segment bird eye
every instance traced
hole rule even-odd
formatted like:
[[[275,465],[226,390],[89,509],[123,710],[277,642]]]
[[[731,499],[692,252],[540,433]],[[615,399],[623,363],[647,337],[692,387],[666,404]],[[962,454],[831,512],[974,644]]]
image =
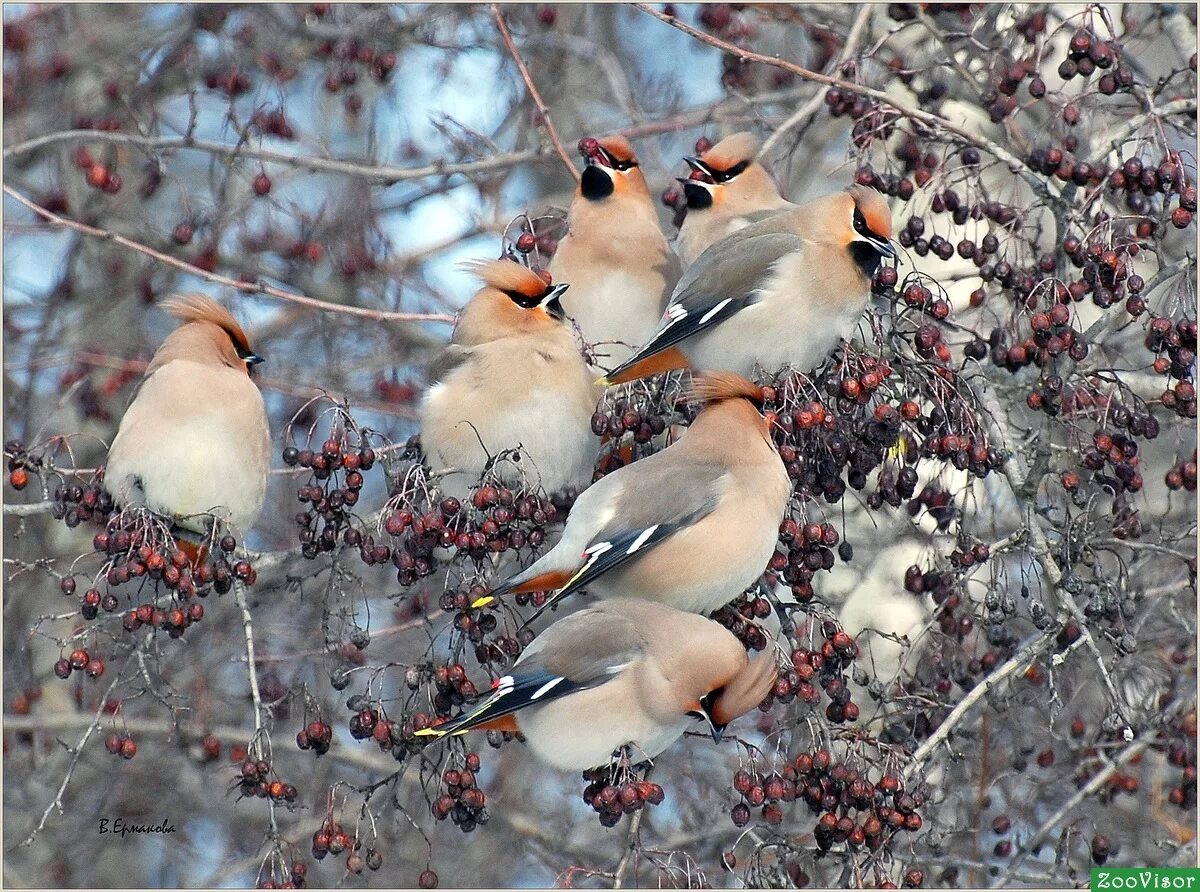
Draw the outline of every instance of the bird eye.
[[[723,171],[713,170],[712,175],[716,182],[721,183],[725,183],[731,180],[746,170],[750,162],[745,160]]]
[[[627,171],[640,165],[635,161],[629,160],[622,160],[620,161],[615,161],[613,165],[613,169],[620,171]]]
[[[870,228],[865,219],[860,209],[856,207],[853,214],[853,227],[855,231],[866,238],[880,238]]]

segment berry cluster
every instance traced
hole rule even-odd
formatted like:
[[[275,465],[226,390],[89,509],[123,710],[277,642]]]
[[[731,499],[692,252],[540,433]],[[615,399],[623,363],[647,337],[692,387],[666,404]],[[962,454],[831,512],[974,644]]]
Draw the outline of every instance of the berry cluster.
[[[771,603],[767,598],[753,594],[753,589],[711,615],[712,619],[720,623],[738,638],[747,649],[753,651],[761,651],[767,646],[769,639],[758,621],[768,617],[772,611]]]
[[[271,852],[263,866],[256,880],[256,889],[298,889],[305,888],[309,866],[294,855],[289,859],[279,847]],[[288,848],[295,848],[288,843]]]
[[[4,446],[4,453],[7,460],[8,474],[8,482],[17,491],[23,490],[28,484],[30,472],[40,477],[43,469],[43,461],[41,457],[30,452],[22,441],[14,439],[6,442]]]
[[[381,530],[392,538],[391,555],[399,583],[407,588],[433,573],[437,566],[436,548],[456,549],[450,563],[462,565],[467,562],[478,572],[489,556],[510,550],[533,558],[546,540],[546,527],[565,515],[565,501],[557,504],[538,490],[515,490],[486,478],[465,505],[455,498],[437,499],[436,491],[429,486],[420,465],[411,465],[381,513]],[[471,599],[466,589],[443,596],[442,609],[463,611]]]
[[[52,496],[51,515],[57,519],[63,520],[67,526],[73,528],[84,522],[93,522],[106,525],[116,509],[112,499],[99,480],[85,485],[75,484],[61,484],[55,487]]]
[[[1169,730],[1183,739],[1174,741],[1167,747],[1167,760],[1170,765],[1180,769],[1179,782],[1168,792],[1168,799],[1170,803],[1182,809],[1189,810],[1195,809],[1197,800],[1197,758],[1195,713],[1189,718],[1178,718],[1173,721]]]
[[[1189,492],[1195,492],[1197,480],[1197,452],[1193,450],[1191,458],[1187,460],[1180,458],[1165,475],[1165,483],[1171,490],[1178,490],[1182,488]]]
[[[838,545],[840,536],[832,524],[813,521],[805,522],[802,514],[797,516],[794,511],[782,521],[779,530],[780,548],[772,557],[769,569],[791,587],[792,594],[801,603],[806,603],[814,597],[812,579],[819,570],[831,571],[834,565],[834,547]],[[847,561],[853,553],[848,543],[842,542],[839,550]],[[791,447],[786,447],[789,451],[794,452]]]
[[[583,777],[588,783],[583,792],[583,800],[597,813],[600,824],[605,828],[615,826],[625,814],[632,814],[647,805],[659,805],[665,800],[665,794],[661,785],[645,780],[637,766],[629,766],[628,753],[623,753],[621,758],[614,760],[610,765],[584,772]]]
[[[671,425],[691,423],[700,407],[689,405],[680,390],[677,376],[670,375],[647,386],[634,385],[607,390],[591,420],[591,431],[602,440],[593,477],[594,481],[656,451],[662,446],[657,440]]]
[[[313,750],[318,757],[328,752],[332,741],[332,729],[326,722],[315,720],[308,724],[297,733],[296,738],[297,747],[302,750]]]
[[[853,701],[850,680],[846,674],[861,652],[855,640],[833,622],[826,620],[821,625],[824,640],[818,650],[799,648],[793,651],[791,657],[792,671],[780,677],[788,682],[780,699],[785,702],[795,697],[811,705],[819,702],[818,686],[823,689],[829,700],[826,710],[826,717],[831,723],[856,722],[860,713],[860,706]],[[779,696],[781,686],[777,681],[773,695]]]
[[[1139,469],[1140,463],[1138,442],[1120,431],[1110,433],[1102,428],[1093,433],[1092,448],[1083,450],[1082,467],[1095,472],[1095,478],[1107,490],[1118,495],[1127,492],[1137,492],[1141,490],[1143,482]],[[1112,474],[1103,473],[1107,467],[1112,469]]]
[[[271,765],[268,761],[260,759],[256,760],[248,756],[241,764],[238,779],[236,785],[242,797],[269,798],[274,801],[290,804],[294,803],[298,796],[297,788],[275,776]]]
[[[744,769],[734,774],[733,785],[743,801],[734,806],[730,816],[736,826],[745,826],[751,819],[750,807],[763,806],[762,817],[768,823],[782,823],[783,813],[779,804],[802,799],[813,813],[820,815],[813,831],[820,851],[829,851],[834,845],[845,844],[852,849],[863,847],[877,851],[900,831],[919,831],[924,823],[919,811],[926,798],[923,790],[907,791],[901,779],[889,773],[874,784],[861,772],[843,763],[836,763],[829,750],[822,748],[803,753],[767,777]]]
[[[350,873],[361,874],[364,868],[375,871],[381,868],[383,861],[382,855],[376,848],[368,848],[362,855],[358,854],[362,849],[363,844],[356,834],[348,833],[341,823],[334,819],[330,813],[313,835],[311,848],[314,858],[320,861],[330,854],[338,855],[347,851],[346,868]]]
[[[1175,385],[1164,390],[1160,399],[1160,404],[1184,418],[1196,418],[1196,389],[1192,380],[1196,361],[1197,329],[1196,320],[1181,318],[1174,325],[1165,317],[1157,317],[1152,321],[1146,336],[1146,348],[1158,355],[1154,363],[1154,371],[1178,380]]]
[[[432,802],[431,811],[436,820],[443,821],[449,818],[463,833],[472,832],[477,826],[488,823],[490,815],[486,807],[486,795],[477,785],[476,775],[481,763],[478,754],[468,751],[456,763],[460,767],[450,767],[443,771],[440,781],[445,790]]]
[[[70,677],[73,671],[82,671],[90,678],[97,678],[104,674],[106,665],[102,658],[90,655],[86,649],[78,648],[70,652],[69,657],[61,657],[54,663],[53,670],[55,675],[64,680]]]
[[[296,514],[302,553],[306,558],[315,558],[319,553],[333,551],[341,538],[347,546],[359,548],[364,560],[369,563],[376,562],[375,546],[371,546],[370,553],[363,532],[352,525],[353,511],[365,481],[364,474],[374,466],[376,459],[375,451],[368,443],[369,432],[359,429],[345,411],[337,407],[338,421],[333,432],[323,443],[319,452],[309,448],[300,449],[290,443],[283,451],[282,457],[285,464],[312,470],[308,481],[297,490],[297,497],[305,509]],[[290,424],[284,439],[290,441],[292,428]]]
[[[127,760],[134,758],[137,752],[137,745],[133,738],[126,732],[113,732],[105,737],[105,748],[110,754],[118,755]]]

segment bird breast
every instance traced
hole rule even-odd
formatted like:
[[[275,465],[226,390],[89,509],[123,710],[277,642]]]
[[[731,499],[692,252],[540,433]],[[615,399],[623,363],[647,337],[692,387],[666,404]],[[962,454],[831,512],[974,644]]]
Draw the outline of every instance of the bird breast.
[[[175,359],[155,371],[145,382],[123,418],[106,466],[106,485],[120,504],[138,503],[167,516],[178,516],[211,512],[228,520],[242,533],[252,526],[260,513],[265,495],[270,450],[269,427],[261,394],[251,380],[241,371]]]

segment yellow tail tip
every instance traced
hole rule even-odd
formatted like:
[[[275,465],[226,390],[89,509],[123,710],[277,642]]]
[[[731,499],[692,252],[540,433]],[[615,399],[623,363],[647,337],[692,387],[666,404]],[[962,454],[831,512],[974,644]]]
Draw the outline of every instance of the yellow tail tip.
[[[613,383],[607,375],[599,377],[595,380],[594,385],[607,388],[615,385]]]
[[[446,732],[440,730],[436,728],[424,728],[413,732],[415,737],[436,737],[445,736]]]
[[[477,599],[470,605],[472,609],[477,609],[488,606],[497,600],[494,596],[488,595],[489,596],[484,596]]]

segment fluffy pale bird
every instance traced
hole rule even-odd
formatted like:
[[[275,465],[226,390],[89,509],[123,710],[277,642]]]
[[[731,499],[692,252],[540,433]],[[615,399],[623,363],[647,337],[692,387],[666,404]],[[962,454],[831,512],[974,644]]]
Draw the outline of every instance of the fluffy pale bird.
[[[438,486],[444,494],[464,499],[499,454],[520,447],[520,462],[506,460],[493,463],[498,477],[510,485],[542,485],[548,493],[582,489],[590,482],[598,444],[589,427],[599,393],[572,329],[568,326],[560,300],[569,287],[566,283],[548,285],[538,274],[508,259],[470,265],[486,285],[462,313],[470,328],[457,331],[470,341],[450,344],[435,361],[430,372],[431,385],[420,412],[422,445],[432,472],[443,472]]]
[[[262,360],[252,351],[246,334],[226,309],[207,296],[192,294],[169,298],[161,306],[183,323],[164,340],[149,364],[138,391],[122,419],[108,457],[104,483],[118,505],[139,505],[172,519],[181,530],[205,535],[213,517],[243,533],[255,524],[263,506],[269,469],[270,431],[262,395],[250,376],[253,367]]]
[[[754,223],[713,244],[684,272],[656,333],[628,360],[608,374],[604,383],[617,384],[675,368],[724,369],[752,378],[757,367],[770,374],[787,365],[806,372],[823,361],[842,339],[849,337],[867,305],[872,276],[884,257],[893,257],[891,214],[882,194],[857,184],[846,189]]]
[[[679,262],[660,227],[656,208],[630,143],[620,136],[581,140],[580,149],[586,164],[567,217],[568,233],[559,243],[549,267],[555,281],[569,282],[572,290],[562,299],[565,312],[577,323],[586,342],[594,347],[597,365],[607,370],[625,359],[654,332],[680,274]]]
[[[771,647],[751,661],[738,639],[717,622],[650,602],[623,598],[608,601],[555,622],[530,644],[507,675],[496,681],[493,691],[462,716],[416,733],[432,740],[478,728],[520,731],[536,758],[563,770],[583,770],[607,764],[615,752],[628,743],[635,759],[655,758],[697,723],[717,741],[728,724],[760,703],[774,684],[777,670]]]

